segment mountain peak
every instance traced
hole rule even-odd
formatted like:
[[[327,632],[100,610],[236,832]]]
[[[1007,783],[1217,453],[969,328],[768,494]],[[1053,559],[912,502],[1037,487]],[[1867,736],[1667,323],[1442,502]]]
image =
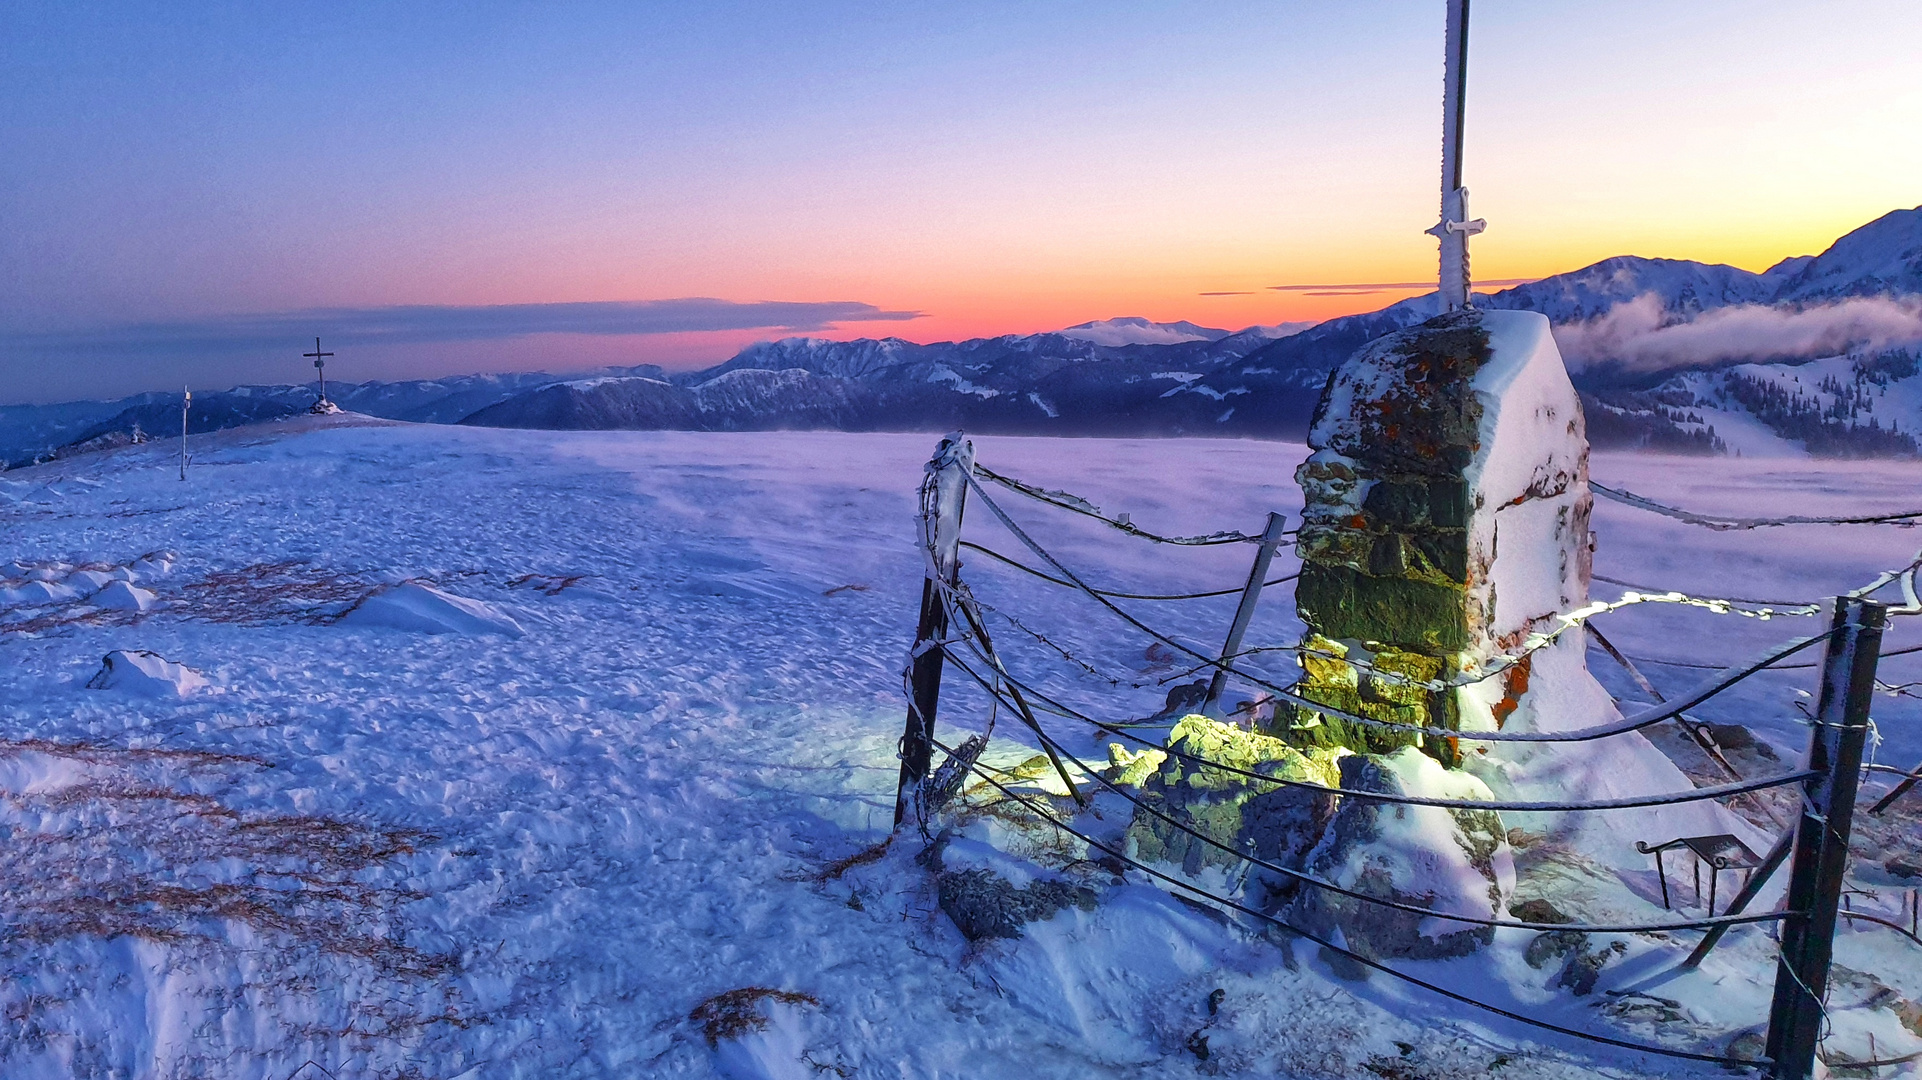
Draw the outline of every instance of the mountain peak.
[[[1922,207],[1893,211],[1842,236],[1825,251],[1800,265],[1785,277],[1776,300],[1803,301],[1870,295],[1922,292]]]
[[[1205,327],[1186,321],[1161,323],[1138,317],[1116,317],[1072,326],[1057,332],[1060,336],[1104,346],[1147,345],[1162,345],[1196,341],[1217,341],[1228,336],[1230,331]]]

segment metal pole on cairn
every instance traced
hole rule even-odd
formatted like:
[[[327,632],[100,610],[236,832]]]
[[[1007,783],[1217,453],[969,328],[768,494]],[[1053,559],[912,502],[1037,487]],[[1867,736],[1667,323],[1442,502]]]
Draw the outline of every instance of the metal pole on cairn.
[[[1463,183],[1462,155],[1464,139],[1469,0],[1448,0],[1445,42],[1444,87],[1444,112],[1441,220],[1425,232],[1438,238],[1440,245],[1439,297],[1442,312],[1469,309],[1471,293],[1467,241],[1469,236],[1486,230],[1484,219],[1468,219],[1468,192]]]

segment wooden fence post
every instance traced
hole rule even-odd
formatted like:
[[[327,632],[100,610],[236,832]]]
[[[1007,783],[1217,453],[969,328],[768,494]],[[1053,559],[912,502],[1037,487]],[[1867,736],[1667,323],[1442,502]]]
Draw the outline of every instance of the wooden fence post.
[[[1824,1006],[1853,816],[1886,609],[1881,603],[1846,595],[1833,600],[1830,636],[1823,661],[1820,694],[1805,767],[1818,774],[1804,782],[1804,798],[1795,833],[1786,905],[1791,915],[1782,924],[1776,978],[1766,1046],[1776,1080],[1807,1080],[1811,1077],[1824,1019]]]
[[[1271,512],[1228,634],[1221,656],[1224,663],[1230,663],[1240,649],[1243,638],[1250,623],[1274,555],[1284,532],[1286,519],[1283,515]],[[1225,667],[1217,667],[1212,675],[1202,709],[1208,715],[1217,715],[1218,703],[1228,681],[1228,672]]]
[[[944,661],[941,643],[949,631],[948,606],[942,589],[955,585],[959,569],[958,546],[968,484],[973,471],[974,452],[971,442],[958,433],[943,438],[927,466],[921,489],[920,539],[926,566],[918,627],[910,663],[910,702],[900,749],[901,764],[895,815],[896,827],[906,819],[916,790],[931,768],[932,742]]]

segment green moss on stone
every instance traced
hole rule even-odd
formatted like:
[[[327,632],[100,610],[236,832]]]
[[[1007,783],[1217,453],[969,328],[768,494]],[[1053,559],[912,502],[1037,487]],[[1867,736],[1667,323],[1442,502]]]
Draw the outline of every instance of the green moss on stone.
[[[1306,622],[1326,637],[1378,642],[1437,655],[1462,650],[1469,642],[1465,595],[1461,587],[1395,577],[1374,577],[1344,566],[1333,566],[1306,562],[1297,583],[1297,610]]]

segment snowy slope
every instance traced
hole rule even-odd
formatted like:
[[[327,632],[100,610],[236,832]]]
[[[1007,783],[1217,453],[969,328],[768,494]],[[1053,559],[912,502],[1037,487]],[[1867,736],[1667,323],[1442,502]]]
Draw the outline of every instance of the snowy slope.
[[[1803,302],[1844,297],[1922,292],[1922,207],[1894,211],[1842,237],[1822,254],[1792,268],[1784,266],[1775,300]]]
[[[1870,354],[1830,357],[1799,363],[1747,364],[1678,374],[1643,392],[1599,392],[1587,402],[1591,430],[1629,418],[1657,437],[1678,435],[1696,438],[1704,451],[1712,440],[1725,451],[1746,456],[1913,457],[1922,449],[1915,436],[1922,427],[1922,373],[1918,372],[1917,350],[1907,349]]]
[[[1416,1061],[1428,1076],[1700,1075],[1690,1068],[1555,1044],[1398,987],[1337,980],[1309,950],[1293,956],[1139,883],[1115,890],[1097,911],[1034,924],[1028,945],[964,944],[906,857],[831,881],[821,871],[887,832],[902,712],[900,672],[919,590],[912,493],[931,441],[923,436],[537,432],[361,423],[344,417],[208,436],[187,484],[174,479],[166,442],[73,458],[0,477],[1,565],[10,591],[0,618],[0,815],[19,838],[2,881],[0,1076],[182,1076],[285,1080],[310,1060],[336,1076],[544,1077],[709,1076],[753,1058],[744,1040],[711,1052],[688,1011],[718,992],[760,985],[806,995],[755,1048],[789,1040],[829,1075],[979,1077],[1383,1074],[1360,1063]],[[1301,504],[1289,478],[1303,448],[1278,442],[986,439],[981,460],[1039,483],[1077,490],[1155,530],[1245,528]],[[1710,533],[1600,503],[1598,571],[1642,584],[1800,599],[1849,587],[1913,554],[1914,534],[1892,529]],[[1906,507],[1917,491],[1912,467],[1602,457],[1597,478],[1715,513]],[[1047,685],[1111,695],[1117,716],[1157,708],[1165,665],[1063,595],[981,558],[968,567],[984,597],[1099,668],[1130,674],[1119,687],[1059,673]],[[1014,508],[1095,579],[1159,592],[1235,585],[1246,571],[1239,549],[1167,550]],[[1609,633],[1630,654],[1722,663],[1802,627],[1648,605],[1610,618]],[[1755,952],[1739,935],[1698,981],[1655,989],[1663,997],[1704,995],[1692,1025],[1720,1033],[1756,1022]],[[1805,737],[1792,703],[1808,672],[1783,672],[1716,703],[1705,718],[1748,723],[1787,754]],[[206,680],[184,698],[85,688],[109,650],[148,650]],[[1922,714],[1904,698],[1878,704],[1884,761],[1922,757]],[[1156,622],[1198,642],[1216,639],[1233,600],[1156,606]],[[345,615],[399,589],[408,612],[435,611],[442,633]],[[1266,598],[1250,640],[1291,640],[1299,627],[1280,588]],[[101,579],[151,591],[158,605],[143,615],[90,602]],[[958,690],[943,704],[946,738],[981,723],[979,703]],[[1013,725],[999,728],[992,760],[1010,766],[1033,752]],[[1005,646],[1026,665],[1058,654],[1008,628]],[[1845,936],[1847,962],[1876,971],[1873,935]],[[1572,998],[1548,1015],[1588,1027],[1606,1014]],[[1651,679],[1675,693],[1700,673],[1648,664]],[[1187,1043],[1203,1025],[1217,1050],[1205,1069]],[[1429,977],[1474,980],[1476,969],[1427,964]],[[1490,955],[1520,971],[1519,941]],[[1884,673],[1913,679],[1912,657]]]

